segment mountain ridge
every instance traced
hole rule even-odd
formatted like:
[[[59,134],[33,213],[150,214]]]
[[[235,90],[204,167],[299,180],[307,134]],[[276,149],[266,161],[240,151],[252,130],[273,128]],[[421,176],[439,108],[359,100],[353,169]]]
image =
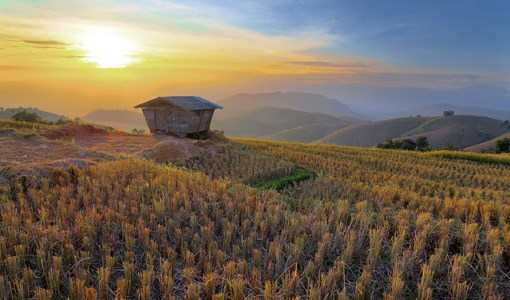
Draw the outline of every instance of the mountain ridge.
[[[460,115],[444,117],[412,117],[391,119],[382,121],[371,122],[343,128],[317,141],[321,143],[330,143],[340,145],[363,146],[368,147],[376,145],[390,139],[403,139],[408,138],[415,139],[421,136],[427,137],[430,143],[433,148],[454,148],[461,149],[488,141],[497,137],[510,131],[510,127],[502,121],[484,116]]]
[[[287,108],[267,107],[263,107],[240,114],[236,117],[224,119],[214,119],[212,126],[223,131],[228,135],[237,136],[262,137],[271,139],[299,141],[307,142],[312,141],[332,131],[354,123],[351,120],[320,113],[311,113]],[[291,131],[290,137],[288,132]]]
[[[237,114],[249,111],[258,108],[267,106],[271,107],[292,109],[306,112],[327,114],[338,117],[348,117],[361,120],[362,116],[356,113],[347,105],[335,99],[318,94],[298,92],[269,92],[265,93],[240,93],[217,101],[224,106],[223,110],[218,112],[218,119],[226,118],[233,114]]]

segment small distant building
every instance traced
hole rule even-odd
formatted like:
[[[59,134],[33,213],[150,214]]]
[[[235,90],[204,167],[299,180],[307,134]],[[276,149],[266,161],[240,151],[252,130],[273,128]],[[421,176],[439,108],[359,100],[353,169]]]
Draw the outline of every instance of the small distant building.
[[[194,96],[168,96],[166,97],[158,97],[138,105],[134,108],[141,108],[151,133],[159,133],[175,135],[180,137],[193,136],[199,136],[208,132],[210,128],[210,125],[215,109],[222,109],[222,107],[203,98]]]
[[[451,110],[447,110],[443,112],[443,116],[446,117],[450,117],[455,115],[455,111]]]

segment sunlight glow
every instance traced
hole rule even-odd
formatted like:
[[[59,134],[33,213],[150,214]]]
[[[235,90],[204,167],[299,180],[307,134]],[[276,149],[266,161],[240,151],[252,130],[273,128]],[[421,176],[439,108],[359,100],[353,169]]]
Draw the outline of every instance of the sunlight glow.
[[[85,53],[84,61],[96,64],[100,68],[123,68],[137,61],[135,55],[138,47],[133,43],[116,31],[108,28],[95,28],[85,32],[81,38],[80,47]]]

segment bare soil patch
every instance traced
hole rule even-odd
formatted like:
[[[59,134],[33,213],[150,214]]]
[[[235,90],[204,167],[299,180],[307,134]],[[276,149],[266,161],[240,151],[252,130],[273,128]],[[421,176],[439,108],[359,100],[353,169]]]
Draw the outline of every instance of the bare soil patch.
[[[128,156],[138,156],[161,163],[176,162],[196,156],[215,149],[214,145],[224,140],[219,133],[207,140],[197,140],[160,135],[134,135],[123,132],[108,130],[91,125],[72,123],[61,127],[44,129],[22,134],[3,128],[5,134],[0,136],[0,170],[15,170],[15,173],[32,173],[47,168],[87,167],[101,161],[112,160]]]

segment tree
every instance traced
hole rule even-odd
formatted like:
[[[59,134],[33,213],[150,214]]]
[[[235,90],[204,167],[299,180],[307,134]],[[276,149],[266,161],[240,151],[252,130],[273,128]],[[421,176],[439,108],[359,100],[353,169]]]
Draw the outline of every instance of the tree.
[[[406,150],[416,150],[417,146],[416,142],[411,139],[405,139],[401,141],[401,144],[400,148]]]
[[[42,122],[42,118],[37,114],[32,112],[26,111],[28,110],[23,110],[13,115],[11,118],[16,121],[33,122]]]
[[[383,143],[378,144],[377,146],[378,148],[387,149],[392,149],[396,148],[394,146],[393,140],[389,139],[387,140]]]
[[[425,136],[421,136],[416,139],[416,149],[419,151],[424,151],[429,150],[430,145],[427,137]]]
[[[57,125],[63,125],[71,123],[71,121],[69,119],[62,117],[58,119],[55,123]]]
[[[506,152],[504,153],[510,152],[510,138],[502,138],[504,139],[497,140],[496,143],[496,150],[499,152]]]

